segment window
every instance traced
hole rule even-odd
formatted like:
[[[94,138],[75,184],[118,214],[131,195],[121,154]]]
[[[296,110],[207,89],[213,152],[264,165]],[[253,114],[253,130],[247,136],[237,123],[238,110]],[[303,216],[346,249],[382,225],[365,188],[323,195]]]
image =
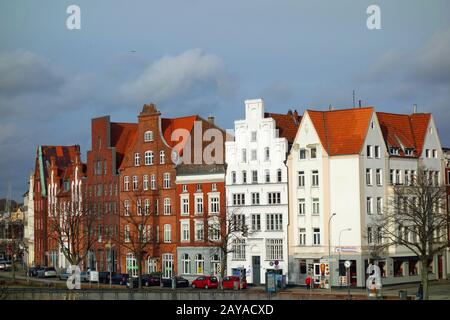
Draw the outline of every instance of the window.
[[[299,199],[298,200],[298,214],[301,215],[305,215],[306,213],[306,208],[305,199],[303,198]]]
[[[283,239],[266,239],[266,259],[269,260],[283,260]]]
[[[426,149],[426,156],[427,158],[431,158],[431,150],[430,149]]]
[[[399,148],[391,147],[389,149],[390,154],[393,155],[399,155]]]
[[[312,186],[315,187],[319,186],[319,174],[318,170],[313,170],[312,173]]]
[[[148,274],[150,274],[156,272],[157,272],[157,263],[156,259],[152,258],[149,257],[148,260]]]
[[[402,183],[401,180],[401,170],[397,169],[396,172],[396,179],[395,183],[397,184],[401,184]]]
[[[186,253],[182,255],[182,273],[185,274],[190,274],[190,266],[191,260],[190,262],[189,254]]]
[[[394,172],[395,174],[395,170],[391,169],[390,170],[390,184],[393,185],[395,181],[394,182],[395,177]]]
[[[98,242],[102,242],[103,229],[102,225],[98,225]]]
[[[271,213],[266,215],[266,230],[269,231],[279,231],[283,230],[282,221],[282,214],[275,214]]]
[[[374,147],[375,153],[375,158],[379,159],[381,157],[380,150],[380,146],[376,146]]]
[[[210,241],[219,241],[220,239],[220,234],[221,230],[220,223],[214,220],[209,220],[208,225],[208,237]]]
[[[127,253],[126,258],[126,267],[127,273],[131,271],[131,275],[132,277],[136,277],[137,275],[137,261],[134,254],[132,253]]]
[[[313,198],[312,201],[312,214],[316,215],[320,214],[320,205],[319,198]]]
[[[234,170],[232,173],[231,171],[232,183],[232,184],[236,184],[236,173]]]
[[[252,227],[251,225],[252,231],[260,231],[261,229],[261,218],[260,214],[252,214],[251,217],[251,221]]]
[[[367,235],[368,243],[369,245],[373,244],[373,236],[372,227],[368,227],[367,230]]]
[[[373,131],[374,127],[374,123],[375,122],[371,121],[370,126],[370,127]]]
[[[170,243],[171,241],[171,225],[169,224],[165,224],[164,227],[164,242],[166,243]]]
[[[124,179],[124,191],[129,191],[129,176],[125,176]]]
[[[172,277],[173,273],[173,255],[171,254],[163,254],[162,258],[163,276],[163,277],[168,278]]]
[[[241,159],[243,163],[246,163],[247,161],[247,151],[246,149],[242,149],[241,154],[242,152],[242,156]]]
[[[134,191],[138,190],[138,176],[133,176],[133,189]]]
[[[201,192],[202,190],[202,185],[201,184],[197,184],[196,187],[196,192]]]
[[[237,194],[233,194],[233,205],[245,205],[245,194],[243,193],[239,193]]]
[[[185,196],[181,198],[181,215],[189,215],[189,198]]]
[[[150,186],[152,190],[155,190],[156,188],[156,178],[155,174],[152,174],[151,177],[151,186]]]
[[[248,172],[244,171],[242,173],[242,183],[245,184],[247,183],[247,173]]]
[[[413,154],[414,150],[409,148],[404,150],[406,151],[405,152],[406,156],[413,156]]]
[[[220,210],[220,206],[219,197],[217,196],[211,196],[209,199],[209,213],[212,214],[219,214]]]
[[[299,245],[302,246],[306,245],[306,229],[304,228],[300,228],[299,231]]]
[[[433,158],[437,158],[438,157],[437,154],[437,150],[435,149],[433,149]]]
[[[202,196],[199,196],[195,197],[195,214],[203,214],[203,198]]]
[[[302,160],[306,159],[306,149],[300,149],[299,152],[299,159]]]
[[[162,149],[160,152],[160,164],[165,164],[165,153]]]
[[[367,214],[372,214],[373,212],[372,201],[372,197],[367,197],[366,202],[367,212],[366,210]]]
[[[404,177],[405,185],[408,186],[410,185],[410,172],[409,170],[405,170]]]
[[[170,198],[165,198],[164,201],[164,215],[170,215],[171,213],[171,203]]]
[[[382,169],[378,168],[377,170],[376,168],[376,183],[378,186],[382,186]]]
[[[234,214],[233,217],[233,221],[234,231],[241,231],[245,229],[245,215],[243,214]]]
[[[382,197],[377,197],[377,214],[382,214],[383,204],[383,202]]]
[[[204,258],[202,254],[198,254],[195,256],[196,274],[204,274]]]
[[[129,200],[124,200],[124,214],[125,216],[129,216],[130,210],[129,212],[130,207],[130,203]]]
[[[383,235],[382,233],[382,229],[381,227],[377,227],[376,236],[376,240],[377,244],[382,244],[382,239]]]
[[[258,183],[258,171],[256,170],[252,170],[252,183]]]
[[[196,221],[195,224],[195,241],[204,241],[204,225],[203,221]]]
[[[140,166],[140,155],[139,153],[135,153],[134,159],[135,161],[135,166]]]
[[[212,191],[217,191],[217,184],[216,183],[212,183],[211,188]]]
[[[144,213],[145,215],[149,215],[150,213],[150,201],[149,199],[145,199],[144,204]]]
[[[258,150],[255,149],[251,150],[251,159],[252,161],[256,161],[257,159],[257,151]]]
[[[251,142],[256,142],[257,140],[257,133],[256,131],[252,131],[251,134]]]
[[[143,190],[148,190],[148,175],[144,175],[143,178]]]
[[[265,150],[264,155],[265,153],[265,161],[269,161],[270,159],[270,151],[269,147],[267,147],[263,150]]]
[[[320,245],[320,228],[313,228],[313,245]]]
[[[369,186],[373,185],[372,184],[372,169],[366,169],[366,184]]]
[[[182,185],[182,192],[184,193],[188,192],[188,190],[187,185]]]
[[[260,194],[256,192],[255,193],[251,193],[252,199],[252,205],[259,205],[260,203]]]
[[[170,182],[170,173],[164,173],[163,176],[163,184],[165,189],[169,189],[171,185]]]
[[[153,165],[153,157],[154,159],[153,151],[146,151],[145,154],[145,165]]]
[[[151,131],[146,131],[144,134],[144,142],[154,141],[153,140],[153,132]]]
[[[182,221],[181,224],[181,241],[184,242],[188,242],[190,239],[190,233],[189,222],[187,221]]]
[[[233,260],[245,260],[246,255],[245,244],[245,239],[233,239],[232,244]]]
[[[278,183],[282,182],[282,171],[283,170],[279,169],[277,171],[277,182],[280,182]]]
[[[268,195],[268,204],[280,204],[281,202],[281,193],[279,192],[269,192]]]
[[[311,159],[313,159],[317,158],[317,149],[315,148],[311,148]]]
[[[270,172],[269,170],[265,170],[265,183],[270,183]]]
[[[136,201],[137,215],[142,215],[142,209],[141,200],[139,199]]]
[[[125,225],[124,228],[124,241],[128,243],[129,241],[130,243],[130,227],[129,225]]]
[[[366,154],[368,158],[372,158],[373,157],[372,152],[372,147],[371,145],[367,145],[366,149],[367,148]]]
[[[305,175],[304,171],[298,171],[298,187],[304,187],[305,185]]]

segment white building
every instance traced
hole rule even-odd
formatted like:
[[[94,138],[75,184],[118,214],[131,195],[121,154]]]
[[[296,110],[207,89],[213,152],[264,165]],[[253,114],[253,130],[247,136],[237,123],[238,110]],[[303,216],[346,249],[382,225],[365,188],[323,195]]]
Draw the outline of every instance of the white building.
[[[245,269],[247,282],[257,285],[265,283],[265,275],[268,270],[284,275],[288,274],[287,235],[288,213],[287,180],[287,169],[285,162],[289,147],[297,130],[300,117],[295,113],[290,112],[286,115],[264,113],[263,100],[245,100],[245,119],[235,121],[235,140],[226,142],[226,151],[225,155],[227,167],[226,180],[226,196],[228,214],[232,213],[249,228],[249,233],[245,240],[236,240],[233,244],[234,251],[228,258],[227,274],[235,274],[240,269]]]
[[[428,114],[399,115],[375,112],[372,107],[331,111],[306,111],[304,115],[287,161],[289,170],[289,271],[289,283],[303,284],[307,274],[320,275],[320,263],[331,261],[329,272],[334,286],[340,285],[340,277],[345,275],[344,260],[351,260],[352,285],[361,287],[365,286],[365,272],[374,243],[380,240],[371,226],[372,219],[384,211],[387,201],[392,194],[392,185],[407,182],[417,171],[418,165],[422,164],[435,175],[439,183],[443,183],[443,157],[437,132],[432,116]],[[391,247],[387,256],[379,258],[377,262],[381,269],[384,284],[419,281],[419,263],[413,253],[403,247]],[[433,265],[433,277],[446,278],[448,271],[448,257],[436,256]],[[319,275],[314,280],[320,281]]]
[[[29,267],[34,265],[34,193],[33,189],[34,185],[34,175],[35,174],[31,173],[29,179],[29,189],[24,198],[24,206],[26,207],[26,211],[24,213],[24,240],[26,247],[25,257],[26,259],[25,261]]]

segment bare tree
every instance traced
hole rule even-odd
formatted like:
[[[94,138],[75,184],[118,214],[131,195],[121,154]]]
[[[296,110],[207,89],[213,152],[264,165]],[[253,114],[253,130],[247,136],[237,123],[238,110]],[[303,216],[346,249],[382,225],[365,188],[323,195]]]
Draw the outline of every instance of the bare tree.
[[[429,299],[428,266],[434,255],[443,251],[448,245],[447,229],[449,217],[445,202],[446,196],[445,188],[439,185],[437,177],[423,167],[419,167],[416,176],[412,177],[408,184],[393,186],[393,193],[388,200],[387,208],[381,216],[373,221],[376,237],[380,239],[374,251],[379,252],[387,249],[392,246],[404,246],[416,254],[420,261],[421,269],[421,283],[423,287],[423,299]]]
[[[92,203],[87,202],[83,203],[76,201],[68,201],[55,204],[51,209],[51,213],[48,218],[49,230],[49,238],[50,242],[58,246],[67,260],[72,265],[79,265],[85,258],[97,239],[95,236],[94,226],[100,214],[95,208]]]
[[[11,259],[12,279],[14,284],[16,279],[16,263],[18,258],[23,255],[25,248],[26,250],[25,244],[23,239],[24,231],[23,220],[13,220],[9,217],[0,222],[0,228],[3,234],[0,238],[0,245],[5,248]]]
[[[221,256],[221,271],[220,273],[222,280],[226,272],[228,263],[228,255],[236,252],[240,250],[240,242],[245,240],[251,231],[246,222],[245,215],[241,213],[241,209],[238,208],[227,209],[224,215],[219,216],[215,216],[208,222],[208,241],[217,245],[218,250]]]
[[[127,193],[128,197],[121,202],[121,208],[119,216],[120,221],[121,221],[117,239],[118,245],[124,248],[128,252],[132,253],[136,259],[138,279],[138,288],[142,287],[142,273],[145,258],[153,254],[156,244],[156,232],[155,215],[151,213],[151,206],[150,201],[151,197],[145,197],[143,193],[137,191],[135,192]]]

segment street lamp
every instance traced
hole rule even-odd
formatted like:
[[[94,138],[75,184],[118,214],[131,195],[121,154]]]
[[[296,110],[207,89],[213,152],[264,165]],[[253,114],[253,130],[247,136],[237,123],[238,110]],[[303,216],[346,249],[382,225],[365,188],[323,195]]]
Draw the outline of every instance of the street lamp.
[[[331,219],[337,214],[335,213],[331,213],[333,214],[329,217],[328,224],[328,263],[330,276],[329,281],[329,289],[331,293],[332,287],[332,277],[331,258],[331,230],[330,232],[331,224]]]
[[[341,236],[342,232],[346,231],[350,231],[353,229],[349,228],[344,229],[340,230],[339,235],[339,245],[338,262],[338,274],[340,277],[340,264],[341,248]],[[339,285],[341,288],[341,281],[339,281]]]

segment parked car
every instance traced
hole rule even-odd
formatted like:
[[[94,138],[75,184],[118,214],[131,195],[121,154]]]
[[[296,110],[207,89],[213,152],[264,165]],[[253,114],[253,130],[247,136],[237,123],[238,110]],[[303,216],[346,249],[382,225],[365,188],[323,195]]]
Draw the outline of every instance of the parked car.
[[[108,284],[110,283],[109,278],[110,280],[110,272],[99,272],[98,278],[99,276],[99,282],[104,284]]]
[[[112,276],[112,284],[126,285],[127,281],[129,277],[129,275],[127,274],[113,273]]]
[[[10,261],[4,260],[0,260],[0,270],[5,271],[9,271],[11,269],[12,265]]]
[[[37,277],[37,271],[41,268],[38,266],[34,267],[29,268],[27,272],[29,277]]]
[[[223,289],[234,289],[235,284],[235,282],[239,289],[240,278],[237,276],[225,276],[222,283],[223,285]],[[242,282],[242,288],[245,289],[247,288],[247,284],[246,279],[243,279]]]
[[[59,276],[58,276],[60,280],[66,280],[73,274],[68,272],[67,271],[66,269],[65,271],[61,271],[59,274]]]
[[[179,276],[176,276],[175,279],[176,283],[176,287],[188,287],[189,285],[189,281],[186,279]],[[163,287],[172,287],[172,278],[164,278],[162,279]]]
[[[192,287],[195,288],[203,288],[207,289],[212,288],[218,288],[218,278],[214,276],[199,276],[201,277],[197,277],[192,283]]]
[[[145,274],[146,275],[142,275],[142,285],[147,287],[152,286],[159,286],[160,284],[160,277],[155,275]]]
[[[80,281],[83,282],[89,282],[90,280],[90,276],[89,271],[82,271],[80,274]]]
[[[46,267],[39,269],[37,272],[37,276],[40,278],[56,277],[57,275],[56,269],[53,267]]]

